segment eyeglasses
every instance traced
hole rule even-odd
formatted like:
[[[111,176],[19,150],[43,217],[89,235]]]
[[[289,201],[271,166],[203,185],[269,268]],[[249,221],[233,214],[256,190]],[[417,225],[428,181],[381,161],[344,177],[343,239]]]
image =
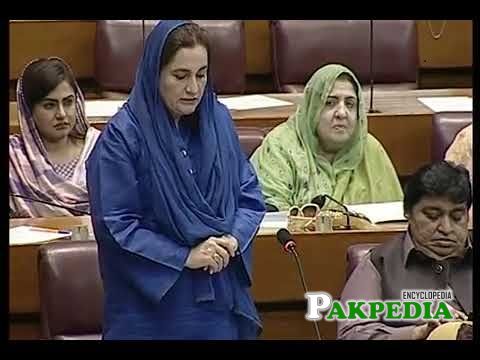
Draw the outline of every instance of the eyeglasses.
[[[289,209],[289,215],[292,216],[297,216],[304,217],[313,218],[318,216],[320,212],[320,207],[316,204],[310,203],[308,203],[299,208],[298,206],[294,206]]]
[[[296,206],[292,206],[289,210],[289,230],[297,232],[315,231],[322,232],[332,232],[332,220],[329,214],[322,215],[319,205],[312,203],[308,203],[300,207]]]

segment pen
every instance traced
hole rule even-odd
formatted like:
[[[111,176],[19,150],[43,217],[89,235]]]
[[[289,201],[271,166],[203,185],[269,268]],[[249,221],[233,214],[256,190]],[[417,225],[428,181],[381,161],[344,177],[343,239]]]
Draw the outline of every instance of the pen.
[[[70,231],[54,229],[46,228],[34,227],[30,227],[30,230],[34,231],[45,232],[53,233],[64,234],[68,234],[72,233]]]

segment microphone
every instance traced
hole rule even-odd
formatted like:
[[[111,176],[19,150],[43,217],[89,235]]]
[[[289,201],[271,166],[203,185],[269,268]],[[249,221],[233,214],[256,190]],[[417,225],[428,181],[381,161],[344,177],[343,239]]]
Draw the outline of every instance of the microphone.
[[[373,26],[373,20],[370,20],[370,40],[369,44],[370,50],[370,104],[369,108],[368,113],[379,113],[380,111],[374,109],[373,106],[374,80],[373,69],[373,61],[374,56],[373,51],[373,39],[374,35]]]
[[[286,229],[282,228],[278,230],[276,235],[278,240],[286,252],[290,252],[291,253],[295,251],[296,244],[292,237],[291,236],[290,232]]]
[[[283,228],[278,230],[276,235],[279,242],[282,246],[285,251],[294,255],[304,291],[306,293],[308,292],[305,279],[303,269],[300,260],[299,256],[296,250],[296,243],[287,229]],[[317,321],[313,321],[314,326],[316,335],[318,340],[322,340],[318,327]]]
[[[267,213],[268,212],[279,212],[279,209],[275,206],[267,203],[265,205]]]
[[[320,209],[322,209],[326,201],[326,196],[322,195],[319,195],[315,197],[310,201],[313,203],[318,205]]]
[[[34,198],[32,198],[18,194],[10,194],[10,196],[24,199],[25,200],[32,202],[36,202],[41,203],[55,207],[62,208],[67,210],[71,212],[75,215],[77,214],[86,215],[91,215],[89,212],[81,210],[71,208],[71,207],[60,205],[50,202]]]
[[[344,213],[345,213],[347,219],[346,230],[351,230],[350,213],[351,215],[351,213],[345,205],[327,194],[322,194],[324,195],[319,195],[314,198],[311,202],[317,204],[321,208],[323,207],[326,201],[326,197],[332,201],[337,204],[344,209]]]

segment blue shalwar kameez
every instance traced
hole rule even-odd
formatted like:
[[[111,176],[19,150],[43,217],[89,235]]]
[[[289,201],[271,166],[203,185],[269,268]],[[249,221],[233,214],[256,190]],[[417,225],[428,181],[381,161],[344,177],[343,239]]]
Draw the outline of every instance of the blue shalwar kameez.
[[[254,339],[261,333],[261,324],[249,290],[252,279],[252,243],[265,211],[263,200],[256,176],[242,151],[228,110],[218,101],[209,83],[195,113],[180,120],[178,128],[165,107],[158,91],[160,57],[166,38],[171,31],[185,23],[178,21],[161,21],[148,37],[133,89],[127,102],[106,126],[87,163],[87,178],[94,231],[98,243],[100,268],[105,292],[103,339]],[[220,236],[230,234],[238,240],[239,249],[225,269],[212,275],[202,269],[192,270],[184,266],[190,249],[211,236]]]

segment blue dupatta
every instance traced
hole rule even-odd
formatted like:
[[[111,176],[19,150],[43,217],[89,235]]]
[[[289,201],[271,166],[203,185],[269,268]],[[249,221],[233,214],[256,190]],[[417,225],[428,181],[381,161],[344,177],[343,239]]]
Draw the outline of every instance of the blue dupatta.
[[[164,233],[190,246],[209,236],[230,233],[237,207],[237,201],[239,194],[239,159],[241,155],[228,110],[218,102],[209,80],[202,98],[196,110],[198,120],[201,149],[198,177],[188,176],[188,169],[179,152],[174,150],[176,127],[160,95],[159,88],[159,71],[161,58],[166,39],[171,32],[187,22],[166,20],[159,23],[147,38],[145,49],[136,76],[136,81],[125,108],[131,119],[143,132],[147,148],[154,160],[151,167],[156,196],[154,208],[157,218],[164,219],[162,223]]]

